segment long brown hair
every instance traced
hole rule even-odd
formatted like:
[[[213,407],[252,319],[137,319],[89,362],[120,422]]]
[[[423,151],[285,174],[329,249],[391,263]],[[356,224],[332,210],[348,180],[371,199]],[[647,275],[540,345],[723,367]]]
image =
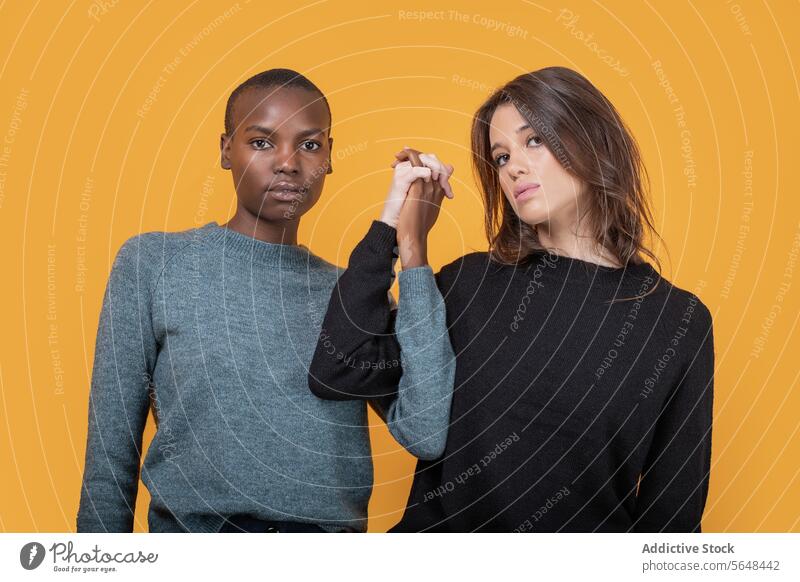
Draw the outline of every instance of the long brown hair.
[[[621,265],[644,263],[647,256],[661,269],[660,261],[645,243],[646,233],[658,238],[648,200],[649,181],[636,141],[614,106],[589,80],[573,70],[562,67],[549,67],[519,76],[495,91],[478,110],[473,119],[471,140],[473,168],[482,190],[485,207],[485,227],[492,259],[505,264],[518,264],[525,261],[533,250],[545,250],[538,239],[535,228],[521,221],[502,191],[497,170],[490,152],[489,128],[492,116],[499,106],[512,103],[542,139],[544,144],[564,168],[586,184],[589,203],[587,213],[594,242],[612,253]]]

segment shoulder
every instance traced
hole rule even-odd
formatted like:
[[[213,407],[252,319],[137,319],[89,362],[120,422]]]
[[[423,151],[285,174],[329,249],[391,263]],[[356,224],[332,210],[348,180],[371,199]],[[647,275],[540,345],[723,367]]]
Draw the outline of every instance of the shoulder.
[[[307,274],[310,279],[319,283],[324,288],[328,287],[332,288],[335,284],[340,276],[346,269],[326,260],[308,250]]]
[[[700,297],[698,293],[702,293],[703,287],[698,287],[694,292],[680,287],[666,278],[661,277],[659,283],[660,289],[658,289],[664,297],[666,304],[673,310],[682,309],[699,318],[710,321],[712,318],[710,310]]]
[[[493,284],[499,282],[506,285],[509,277],[519,270],[520,266],[503,264],[493,259],[487,251],[473,252],[462,256],[443,267],[437,275],[437,279],[441,288],[467,290],[471,296],[478,287],[484,286],[488,283]]]
[[[475,277],[480,278],[484,276],[490,265],[489,256],[487,252],[473,252],[460,257],[441,268],[438,278],[451,284],[472,281]]]
[[[309,262],[309,268],[325,276],[330,276],[337,277],[339,271],[343,271],[347,267],[341,267],[324,259],[305,248],[308,250]]]
[[[175,232],[155,231],[140,233],[130,237],[122,244],[117,253],[111,273],[134,274],[138,277],[157,277],[166,265],[182,253],[180,252],[200,242],[204,227]]]
[[[692,291],[680,287],[662,277],[656,289],[657,304],[661,305],[662,313],[661,320],[671,328],[677,327],[681,332],[694,338],[695,342],[699,345],[707,341],[709,337],[713,337],[713,317],[710,309],[702,300],[699,295],[702,291],[702,287]]]

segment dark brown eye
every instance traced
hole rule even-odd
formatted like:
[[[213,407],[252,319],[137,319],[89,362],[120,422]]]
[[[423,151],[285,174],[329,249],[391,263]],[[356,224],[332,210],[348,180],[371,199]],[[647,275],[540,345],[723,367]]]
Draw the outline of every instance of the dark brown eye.
[[[307,151],[315,151],[321,148],[321,144],[317,142],[313,141],[306,141],[300,146]]]
[[[543,141],[542,140],[539,136],[535,135],[534,135],[529,138],[527,145],[529,146],[534,145],[532,146],[537,146],[542,145]]]
[[[253,140],[249,143],[255,147],[255,149],[260,150],[266,149],[270,146],[269,142],[265,139],[260,138],[258,139]]]

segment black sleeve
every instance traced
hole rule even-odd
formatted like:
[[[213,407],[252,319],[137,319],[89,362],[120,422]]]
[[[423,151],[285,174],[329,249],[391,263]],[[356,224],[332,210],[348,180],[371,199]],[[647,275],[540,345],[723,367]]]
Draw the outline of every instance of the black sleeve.
[[[711,453],[713,407],[714,347],[712,319],[704,305],[697,315],[695,334],[700,337],[699,344],[693,349],[682,379],[666,402],[655,427],[654,436],[641,478],[637,499],[634,530],[638,532],[701,532],[701,521],[708,493]]]
[[[380,398],[390,400],[396,396],[402,372],[400,362],[401,350],[395,334],[396,309],[392,309],[389,292],[394,277],[393,266],[396,256],[396,229],[380,221],[373,221],[367,234],[351,253],[347,270],[340,276],[332,293],[309,371],[308,381],[310,390],[319,398],[335,400],[372,399]]]

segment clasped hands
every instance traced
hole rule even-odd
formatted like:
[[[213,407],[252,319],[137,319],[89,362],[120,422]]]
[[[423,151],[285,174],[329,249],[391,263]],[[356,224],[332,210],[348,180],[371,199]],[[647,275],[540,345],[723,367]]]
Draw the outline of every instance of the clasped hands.
[[[427,265],[427,242],[428,234],[437,220],[444,197],[453,198],[453,193],[449,181],[454,169],[452,165],[445,164],[438,159],[435,154],[425,154],[407,147],[396,154],[396,160],[391,164],[394,169],[392,183],[384,205],[380,220],[397,229],[397,241],[402,268],[407,269]]]

